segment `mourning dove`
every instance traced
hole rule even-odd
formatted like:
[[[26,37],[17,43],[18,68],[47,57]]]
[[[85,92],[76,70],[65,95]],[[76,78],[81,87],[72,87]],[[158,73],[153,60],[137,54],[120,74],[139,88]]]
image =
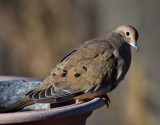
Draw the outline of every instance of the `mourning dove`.
[[[15,111],[26,106],[31,104],[44,102],[49,103],[56,103],[71,99],[90,100],[96,97],[103,97],[109,92],[116,88],[119,83],[125,76],[130,66],[131,60],[131,53],[130,46],[134,47],[138,51],[137,41],[138,37],[138,33],[136,29],[129,25],[122,25],[117,28],[112,30],[97,38],[89,40],[90,41],[85,42],[79,46],[70,53],[64,58],[62,60],[56,67],[52,69],[43,82],[41,86],[27,94],[24,98],[20,101],[6,108],[1,112],[6,112]]]

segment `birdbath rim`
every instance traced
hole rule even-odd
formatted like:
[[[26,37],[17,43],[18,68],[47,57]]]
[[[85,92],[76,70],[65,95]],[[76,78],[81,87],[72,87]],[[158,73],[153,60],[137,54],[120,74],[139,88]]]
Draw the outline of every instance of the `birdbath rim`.
[[[92,111],[105,105],[105,103],[103,99],[99,98],[96,98],[92,100],[87,102],[82,102],[75,104],[65,106],[61,107],[48,109],[42,110],[20,112],[6,113],[0,113],[0,124],[6,124],[19,123],[30,122],[35,121],[48,119],[53,118],[57,118],[69,116],[75,115],[92,112]],[[38,80],[43,81],[43,79],[35,78],[24,77],[6,76],[0,76],[0,81],[13,80],[24,80],[29,81]]]

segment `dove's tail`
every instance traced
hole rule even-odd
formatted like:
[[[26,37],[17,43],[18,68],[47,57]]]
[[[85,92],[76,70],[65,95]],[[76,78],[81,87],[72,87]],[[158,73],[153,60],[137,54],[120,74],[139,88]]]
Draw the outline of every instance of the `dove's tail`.
[[[5,108],[0,111],[2,113],[12,112],[17,111],[25,107],[34,103],[35,102],[30,99],[26,97],[23,98],[19,101],[16,102],[8,107]]]

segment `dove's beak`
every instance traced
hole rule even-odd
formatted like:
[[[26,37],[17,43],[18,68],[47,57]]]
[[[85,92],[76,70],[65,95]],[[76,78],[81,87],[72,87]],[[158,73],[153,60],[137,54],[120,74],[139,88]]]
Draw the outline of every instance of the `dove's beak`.
[[[137,52],[139,49],[137,43],[138,42],[134,42],[134,41],[129,44],[136,49]]]

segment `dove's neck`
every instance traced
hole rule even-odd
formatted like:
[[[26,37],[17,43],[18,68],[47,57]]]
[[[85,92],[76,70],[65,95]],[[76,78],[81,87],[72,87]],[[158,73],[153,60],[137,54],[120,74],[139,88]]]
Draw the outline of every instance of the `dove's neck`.
[[[107,40],[113,47],[113,48],[117,49],[121,49],[124,48],[128,50],[130,50],[130,45],[126,42],[124,41],[122,37],[118,34],[114,32],[109,32],[105,34],[104,34],[103,38]]]

